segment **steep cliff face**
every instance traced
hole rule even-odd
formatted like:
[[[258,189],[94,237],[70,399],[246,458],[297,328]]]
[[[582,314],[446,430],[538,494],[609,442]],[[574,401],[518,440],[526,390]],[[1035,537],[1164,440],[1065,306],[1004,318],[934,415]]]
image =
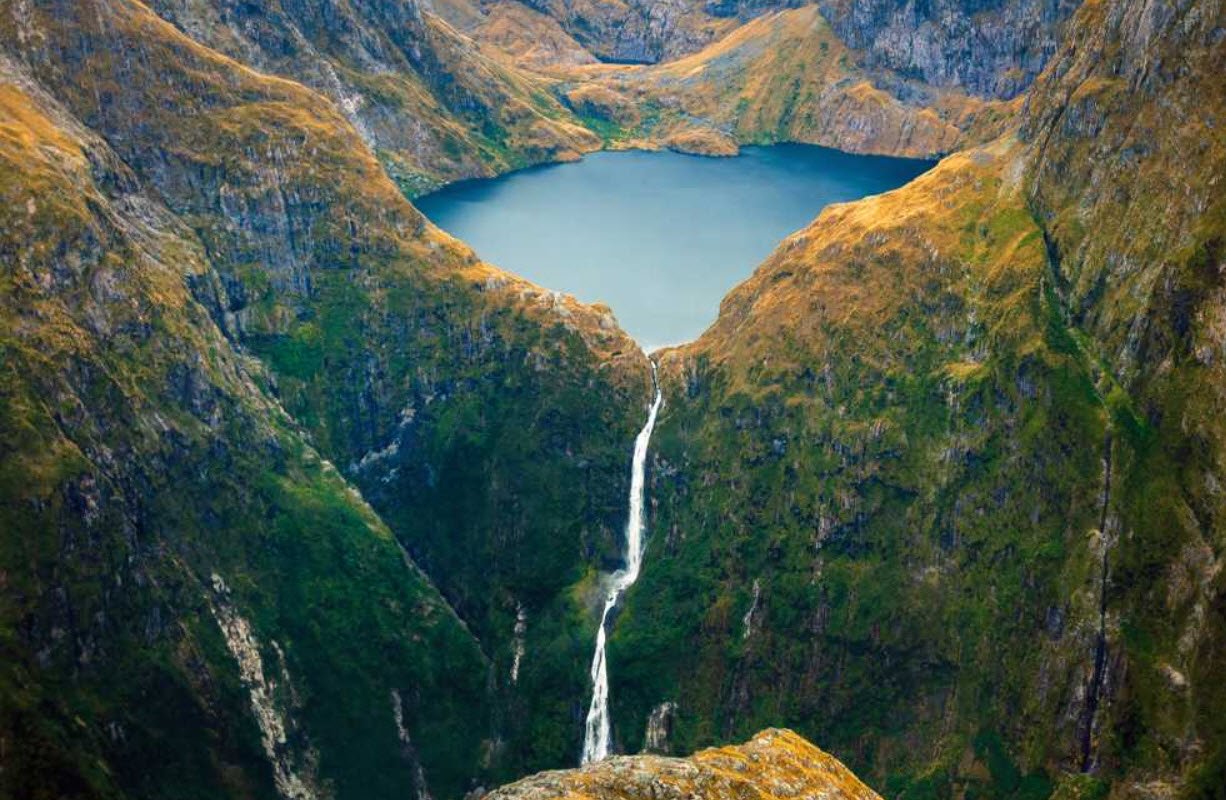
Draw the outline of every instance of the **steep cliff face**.
[[[457,178],[485,176],[543,161],[572,158],[599,145],[597,138],[574,122],[540,79],[482,53],[476,45],[416,2],[367,2],[354,4],[327,0],[290,0],[257,4],[225,0],[203,3],[180,0],[157,0],[149,5],[192,38],[251,67],[302,82],[330,98],[410,196]]]
[[[263,389],[270,379],[259,364],[235,350],[187,286],[212,277],[206,248],[114,152],[5,56],[0,84],[0,249],[4,266],[0,393],[0,506],[3,637],[0,679],[0,737],[5,747],[0,792],[9,797],[314,796],[399,793],[427,765],[434,789],[455,792],[464,782],[448,749],[476,760],[484,719],[484,660],[476,642],[396,544],[389,531]],[[399,742],[394,722],[399,715],[417,748]]]
[[[1185,776],[1192,790],[1211,792],[1226,784],[1226,731],[1221,722],[1226,701],[1220,682],[1226,645],[1224,609],[1222,501],[1217,486],[1226,450],[1226,430],[1221,426],[1223,321],[1222,275],[1226,264],[1226,201],[1220,187],[1226,175],[1226,139],[1219,122],[1226,109],[1226,7],[1192,2],[1157,4],[1135,2],[1089,3],[1079,15],[1075,36],[1037,85],[1022,132],[1035,154],[1030,174],[1030,204],[1048,236],[1053,291],[1071,325],[1083,332],[1108,384],[1133,416],[1117,428],[1125,458],[1117,460],[1116,547],[1105,560],[1104,629],[1095,655],[1104,664],[1087,686],[1088,702],[1101,710],[1082,729],[1083,760],[1089,766],[1143,765]]]
[[[4,103],[4,500],[5,558],[5,751],[18,753],[3,771],[15,794],[46,788],[45,764],[55,763],[66,794],[322,796],[458,795],[486,776],[568,758],[579,746],[578,708],[590,638],[567,587],[617,544],[626,457],[649,381],[646,360],[608,315],[501,273],[426,223],[397,189],[355,129],[328,99],[297,83],[259,73],[194,41],[138,2],[12,4],[0,17]],[[462,622],[403,551],[438,570],[479,539],[482,554],[468,553],[472,582],[441,574],[443,589],[465,615]],[[508,676],[516,643],[523,653],[516,681]],[[528,621],[517,636],[513,622],[521,607]],[[366,505],[354,485],[368,489],[377,508]]]
[[[616,62],[653,63],[694,51],[735,26],[735,21],[706,13],[703,4],[693,0],[582,0],[578,2],[564,2],[560,0],[530,0],[529,6],[556,19],[566,31],[601,60]]]
[[[1078,0],[939,0],[932,2],[881,0],[818,0],[818,5],[840,38],[852,48],[864,51],[866,65],[885,67],[918,77],[935,86],[959,87],[973,94],[1008,99],[1023,91],[1039,74],[1060,43],[1064,23],[1079,5]]]
[[[765,730],[743,745],[706,750],[685,759],[652,756],[618,757],[580,769],[539,774],[490,793],[490,800],[547,800],[555,797],[594,800],[629,800],[649,796],[666,800],[700,797],[710,800],[764,800],[792,797],[821,797],[833,800],[876,800],[880,798],[837,760],[789,730]]]
[[[1223,213],[1217,186],[1223,178],[1223,11],[1220,3],[1149,4],[1122,0],[1086,4],[1074,19],[1072,35],[1037,84],[1020,132],[948,158],[930,173],[894,193],[832,208],[791,239],[724,302],[718,322],[694,344],[665,355],[668,394],[655,439],[651,554],[609,644],[618,736],[633,751],[653,708],[675,702],[674,745],[684,749],[741,735],[772,720],[818,738],[892,793],[1029,797],[1052,792],[1199,796],[1222,784],[1221,671],[1223,646],[1220,495],[1216,489],[1224,441],[1218,426]]]

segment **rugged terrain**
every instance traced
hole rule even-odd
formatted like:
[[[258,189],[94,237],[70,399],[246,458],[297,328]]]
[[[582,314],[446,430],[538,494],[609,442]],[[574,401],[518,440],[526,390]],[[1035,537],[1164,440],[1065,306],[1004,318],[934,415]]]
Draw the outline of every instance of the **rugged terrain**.
[[[153,0],[149,6],[198,42],[253,68],[301,82],[330,98],[402,188],[411,196],[455,179],[490,175],[544,161],[574,158],[598,146],[599,140],[573,119],[542,79],[485,53],[436,14],[423,11],[417,2],[307,2],[288,0],[257,4],[220,0],[204,3],[181,0]]]
[[[626,479],[624,449],[648,396],[646,360],[604,310],[587,308],[489,267],[420,218],[334,104],[300,84],[260,74],[186,37],[139,2],[74,2],[20,7],[0,18],[3,61],[4,477],[4,557],[6,794],[166,796],[271,793],[383,796],[417,789],[455,797],[486,774],[569,760],[591,637],[567,591],[604,552],[615,553]],[[442,576],[447,602],[409,559],[404,548]],[[517,634],[537,655],[510,678]],[[462,556],[468,573],[443,570]]]
[[[856,778],[838,761],[791,731],[765,730],[743,745],[705,750],[685,759],[646,755],[614,758],[579,769],[539,774],[489,793],[490,800],[548,800],[552,798],[611,800],[651,797],[666,800],[700,797],[710,800],[771,800],[794,797],[822,797],[831,800],[878,800],[879,796]]]
[[[918,78],[931,85],[945,87],[955,86],[975,95],[1008,99],[1025,90],[1044,68],[1061,43],[1066,21],[1079,6],[1078,0],[933,0],[929,2],[878,0],[816,0],[821,11],[843,42],[862,53],[861,60],[868,66],[883,67]]]
[[[863,152],[953,156],[899,191],[828,209],[726,299],[716,324],[696,342],[660,356],[666,402],[652,446],[648,559],[611,632],[614,732],[619,751],[688,752],[785,724],[829,748],[891,797],[1217,798],[1226,782],[1226,575],[1221,568],[1224,350],[1226,23],[1218,0],[880,3],[509,2],[14,0],[0,8],[0,792],[15,797],[455,797],[577,759],[601,571],[618,567],[631,443],[650,397],[648,361],[603,306],[586,306],[498,270],[428,223],[406,198],[440,183],[610,147],[658,147],[730,155],[742,144],[800,140]],[[526,779],[497,796],[874,796],[835,761],[790,733],[776,731],[683,761],[645,756]]]
[[[1016,107],[971,96],[957,90],[935,88],[891,74],[888,83],[854,64],[855,53],[842,44],[814,6],[762,15],[693,55],[651,67],[582,67],[571,70],[562,86],[565,98],[581,119],[604,134],[612,146],[663,147],[709,155],[735,155],[738,145],[802,141],[854,152],[930,158],[999,132]]]
[[[652,710],[672,703],[673,746],[681,750],[741,736],[766,724],[786,724],[830,748],[889,794],[1039,796],[1054,792],[1197,796],[1223,784],[1222,675],[1224,636],[1219,478],[1225,441],[1219,425],[1223,214],[1223,9],[1219,3],[1151,4],[1123,1],[1084,3],[1065,43],[1030,93],[1017,131],[953,156],[902,190],[825,210],[725,300],[718,322],[696,342],[663,356],[669,389],[656,436],[652,552],[609,644],[624,747],[636,750]]]

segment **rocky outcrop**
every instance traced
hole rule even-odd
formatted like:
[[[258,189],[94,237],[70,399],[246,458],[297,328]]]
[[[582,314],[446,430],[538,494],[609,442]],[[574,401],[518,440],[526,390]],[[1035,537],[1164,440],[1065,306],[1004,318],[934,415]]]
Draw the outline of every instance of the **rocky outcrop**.
[[[1007,99],[1021,93],[1039,74],[1060,43],[1064,24],[1079,4],[1078,0],[939,0],[932,2],[881,0],[818,0],[818,6],[840,38],[849,46],[863,52],[867,67],[884,67],[917,77],[934,86],[956,87],[977,95]]]
[[[767,12],[797,7],[807,4],[804,0],[707,0],[704,5],[704,9],[710,14],[721,17],[736,17],[743,20],[747,20]]]
[[[712,157],[730,157],[738,155],[739,148],[735,140],[729,136],[708,128],[682,128],[667,135],[662,142],[663,146],[671,150],[682,153]]]
[[[272,646],[279,662],[280,674],[270,678],[261,653],[261,645],[254,635],[249,621],[240,614],[233,604],[229,590],[222,577],[213,572],[211,579],[212,589],[208,604],[228,648],[238,666],[240,678],[249,695],[251,708],[260,730],[262,747],[272,767],[276,790],[283,800],[315,800],[319,795],[315,770],[318,754],[309,750],[302,754],[294,753],[290,747],[288,734],[292,718],[285,707],[295,695],[284,661],[284,653],[274,641]],[[398,727],[403,725],[398,718]]]
[[[670,739],[673,721],[677,708],[675,703],[665,701],[653,708],[648,718],[645,730],[643,748],[643,753],[669,754],[671,750],[669,739]]]
[[[616,757],[575,770],[543,773],[499,789],[487,795],[492,800],[544,800],[568,798],[575,800],[633,800],[644,797],[672,800],[700,797],[706,800],[776,800],[799,797],[820,797],[832,800],[880,800],[878,796],[830,754],[825,753],[789,730],[764,730],[746,744],[702,751],[686,759],[651,756]]]

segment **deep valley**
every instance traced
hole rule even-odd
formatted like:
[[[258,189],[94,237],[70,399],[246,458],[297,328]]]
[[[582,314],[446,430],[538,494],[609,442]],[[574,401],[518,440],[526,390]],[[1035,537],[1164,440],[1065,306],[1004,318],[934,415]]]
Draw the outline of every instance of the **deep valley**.
[[[812,2],[653,0],[3,0],[0,4],[0,798],[663,799],[1212,800],[1226,792],[1226,191],[1226,4],[1219,0],[818,0]]]

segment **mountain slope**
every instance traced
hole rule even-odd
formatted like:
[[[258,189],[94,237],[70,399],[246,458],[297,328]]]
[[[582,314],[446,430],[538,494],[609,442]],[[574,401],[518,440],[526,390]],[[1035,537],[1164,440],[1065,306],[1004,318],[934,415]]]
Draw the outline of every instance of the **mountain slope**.
[[[31,752],[93,766],[83,780],[99,792],[165,796],[179,767],[170,759],[148,784],[139,767],[184,708],[214,706],[210,686],[226,686],[228,702],[193,740],[167,750],[203,759],[183,784],[210,797],[224,791],[296,794],[297,780],[338,796],[385,796],[411,787],[455,797],[486,775],[517,775],[534,763],[560,764],[579,748],[581,695],[592,635],[569,588],[617,545],[629,448],[649,382],[646,360],[605,309],[588,308],[483,265],[463,246],[428,225],[399,192],[353,127],[326,98],[294,82],[261,74],[192,40],[137,1],[14,6],[0,21],[12,141],[6,248],[13,256],[2,302],[24,359],[10,361],[12,426],[46,433],[7,436],[5,508],[17,516],[5,530],[71,530],[99,499],[89,496],[62,507],[45,498],[74,495],[52,463],[40,498],[27,502],[22,476],[47,453],[85,446],[42,405],[55,391],[29,382],[59,376],[108,436],[88,460],[119,460],[106,479],[158,510],[131,514],[156,537],[157,573],[141,582],[183,586],[172,607],[115,611],[119,632],[86,665],[69,656],[12,678],[23,688],[3,693],[19,710],[73,681],[97,681],[98,690],[64,690],[70,707],[105,701],[148,734],[124,751],[105,711],[78,713],[86,732],[69,736],[72,714]],[[18,552],[6,573],[11,630],[34,632],[13,642],[13,664],[33,663],[68,627],[36,621],[70,606],[95,619],[96,605],[36,575],[87,569],[95,546],[57,550],[52,537],[30,561]],[[146,671],[183,686],[172,710],[145,707],[119,685],[125,673]],[[175,319],[171,334],[151,322],[130,322],[146,347],[171,349],[163,358],[129,346],[120,328],[70,333],[129,312]],[[94,254],[140,288],[137,297],[106,273],[50,284],[46,275],[75,270],[84,253]],[[145,546],[117,516],[98,523],[119,562],[135,558]],[[393,535],[435,573],[472,633],[405,559]],[[47,149],[76,153],[67,177],[35,169]],[[264,762],[258,720],[289,766],[275,774]],[[64,319],[27,314],[26,292],[37,289]],[[151,630],[185,631],[149,650],[137,632],[153,613]],[[70,211],[37,219],[45,191],[66,198]],[[208,672],[159,666],[172,653],[190,667],[198,640]],[[375,501],[373,511],[324,459],[340,465]],[[31,760],[10,779],[37,783],[40,768]],[[517,646],[527,651],[517,682],[508,677]],[[35,254],[46,263],[24,278],[17,267]],[[88,357],[76,362],[66,346],[89,340]],[[446,565],[467,556],[469,574],[447,574]],[[99,295],[87,306],[73,299],[83,285]],[[238,376],[211,390],[228,361]],[[275,705],[249,708],[246,689]],[[183,413],[224,427],[202,430]],[[528,615],[526,634],[514,631],[519,613]]]
[[[411,196],[455,179],[490,175],[544,161],[573,158],[598,146],[598,139],[579,125],[550,93],[546,82],[486,54],[435,14],[413,2],[307,2],[288,0],[257,4],[220,0],[204,3],[181,0],[155,0],[149,5],[195,40],[258,70],[298,80],[330,98]]]
[[[712,154],[735,152],[736,144],[764,144],[784,141],[811,143],[857,152],[928,158],[998,135],[1016,109],[1008,104],[984,101],[952,89],[937,89],[890,72],[861,70],[855,63],[859,55],[839,40],[814,5],[762,15],[692,55],[649,67],[586,67],[569,70],[573,82],[563,84],[568,101],[583,120],[621,145],[660,145]]]
[[[484,666],[480,649],[425,578],[405,558],[387,529],[259,386],[268,380],[260,366],[235,352],[184,283],[210,272],[203,246],[138,181],[113,152],[7,62],[0,90],[0,192],[5,198],[0,240],[4,256],[2,481],[4,668],[0,683],[0,725],[6,745],[3,794],[15,797],[275,796],[275,789],[298,785],[300,797],[333,791],[386,794],[415,784],[425,763],[438,790],[455,788],[462,777],[447,766],[458,750],[475,759],[483,719]],[[349,636],[362,637],[364,649],[349,647]]]
[[[1210,794],[1222,775],[1222,585],[1218,481],[1223,443],[1217,426],[1222,215],[1219,185],[1223,173],[1222,6],[1211,2],[1158,5],[1124,1],[1087,3],[1077,14],[1067,43],[1036,84],[1019,133],[956,155],[900,191],[829,209],[792,238],[724,302],[718,322],[695,343],[664,355],[669,388],[657,435],[651,552],[610,642],[619,737],[633,750],[651,710],[675,702],[674,747],[689,748],[741,735],[771,721],[820,739],[892,793],[1015,797],[1089,791]]]

